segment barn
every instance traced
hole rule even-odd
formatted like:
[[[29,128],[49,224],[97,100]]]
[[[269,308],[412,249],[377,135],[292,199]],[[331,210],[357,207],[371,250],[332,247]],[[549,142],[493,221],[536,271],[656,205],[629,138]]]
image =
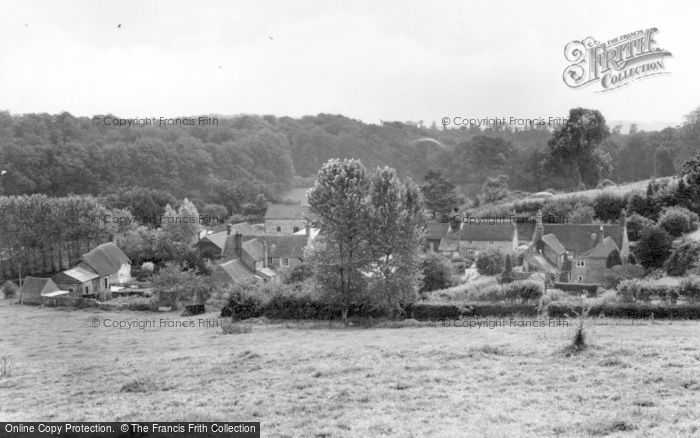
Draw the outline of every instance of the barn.
[[[42,295],[46,295],[60,290],[60,289],[51,278],[42,278],[29,276],[24,279],[20,292],[20,299],[22,304],[40,304]]]

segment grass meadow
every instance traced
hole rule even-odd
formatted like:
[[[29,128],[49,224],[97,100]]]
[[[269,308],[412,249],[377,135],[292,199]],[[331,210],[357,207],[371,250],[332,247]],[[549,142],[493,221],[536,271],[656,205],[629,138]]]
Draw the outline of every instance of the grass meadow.
[[[249,333],[223,334],[221,327],[197,326],[200,317],[212,325],[220,323],[215,312],[196,318],[163,313],[72,310],[0,304],[0,417],[1,421],[259,421],[265,437],[445,437],[468,436],[505,437],[528,436],[700,436],[700,322],[603,320],[592,321],[588,333],[590,348],[574,356],[561,352],[573,336],[574,326],[538,328],[506,327],[471,329],[432,323],[414,323],[412,328],[329,328],[327,322],[256,323]],[[106,321],[157,321],[156,327],[122,329],[104,326]],[[195,327],[158,327],[160,318],[172,321],[194,321]]]

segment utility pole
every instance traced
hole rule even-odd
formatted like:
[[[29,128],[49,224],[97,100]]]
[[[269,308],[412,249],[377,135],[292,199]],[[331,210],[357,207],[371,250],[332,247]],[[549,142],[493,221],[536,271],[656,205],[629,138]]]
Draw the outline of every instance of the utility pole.
[[[19,271],[19,277],[18,281],[20,290],[20,304],[23,304],[23,297],[22,278],[21,267],[21,263],[18,263]]]

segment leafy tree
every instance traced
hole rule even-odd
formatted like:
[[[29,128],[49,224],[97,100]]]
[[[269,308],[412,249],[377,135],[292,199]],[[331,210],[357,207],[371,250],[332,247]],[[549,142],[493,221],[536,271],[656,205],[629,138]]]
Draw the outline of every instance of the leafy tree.
[[[610,269],[614,267],[615,266],[624,264],[623,263],[620,253],[617,249],[613,249],[615,250],[611,251],[606,260],[606,268]]]
[[[583,184],[596,187],[599,177],[599,163],[596,159],[594,153],[596,147],[610,134],[604,118],[599,111],[580,108],[570,109],[567,123],[554,133],[548,144],[549,152],[546,167],[552,176],[560,187],[575,190]]]
[[[500,249],[494,249],[490,248],[478,253],[476,258],[475,265],[479,274],[483,275],[494,276],[499,274],[503,271],[505,262],[505,257],[503,253]]]
[[[626,206],[627,202],[624,197],[604,192],[595,197],[593,204],[593,208],[595,212],[595,216],[602,221],[612,221],[617,220],[620,216],[621,212]]]
[[[421,263],[421,270],[423,274],[423,284],[420,291],[425,292],[442,289],[450,287],[451,278],[454,275],[452,263],[445,257],[436,252],[427,252]]]
[[[218,204],[207,204],[202,208],[203,224],[206,225],[212,225],[221,224],[225,223],[228,213],[226,207],[222,205]]]
[[[575,207],[572,211],[569,216],[569,222],[577,224],[589,224],[594,222],[595,216],[595,212],[592,206],[587,204],[579,203]]]
[[[154,293],[152,300],[156,307],[167,306],[177,309],[182,302],[195,302],[202,303],[206,301],[210,288],[208,276],[198,275],[193,270],[182,270],[179,265],[172,263],[168,263],[154,275],[152,281]]]
[[[672,236],[677,237],[683,234],[697,229],[699,219],[697,214],[685,208],[677,206],[664,208],[658,219],[658,225],[660,226]]]
[[[513,272],[512,259],[509,253],[505,258],[505,262],[504,269],[501,275],[501,283],[510,283],[514,281]]]
[[[655,170],[655,176],[670,176],[675,174],[675,170],[674,165],[673,158],[668,148],[662,146],[657,149],[654,154]]]
[[[424,178],[426,185],[422,186],[421,189],[425,203],[429,211],[439,214],[443,214],[449,212],[459,204],[459,200],[456,193],[456,189],[454,183],[450,180],[443,177],[440,171],[436,171],[430,170]]]
[[[684,275],[695,266],[699,259],[700,251],[700,243],[692,240],[687,240],[674,248],[664,266],[665,271],[670,275],[675,276],[680,276]]]
[[[647,269],[659,268],[663,266],[670,253],[673,238],[664,230],[660,226],[655,225],[650,227],[646,227],[641,230],[640,238],[635,249],[635,256],[642,266]]]
[[[350,307],[361,302],[365,294],[365,282],[362,273],[371,262],[371,256],[365,236],[368,224],[364,203],[368,192],[369,180],[366,170],[358,160],[350,159],[340,160],[334,159],[328,161],[320,170],[316,182],[309,192],[308,199],[310,210],[317,215],[321,222],[323,236],[319,246],[323,247],[314,257],[317,268],[317,280],[330,304],[341,311],[342,318],[347,324],[347,318]]]

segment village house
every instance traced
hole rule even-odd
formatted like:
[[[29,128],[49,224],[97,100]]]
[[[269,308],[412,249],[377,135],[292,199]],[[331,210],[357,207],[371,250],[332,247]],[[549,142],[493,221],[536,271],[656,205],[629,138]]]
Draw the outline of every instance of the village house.
[[[310,227],[306,224],[304,234],[282,235],[264,235],[250,237],[246,240],[240,231],[226,237],[226,244],[221,255],[217,260],[219,264],[212,270],[212,286],[219,291],[229,285],[246,283],[256,285],[278,282],[279,278],[277,271],[282,268],[291,268],[303,262],[305,250],[312,240]],[[229,227],[228,232],[233,230]]]
[[[88,266],[81,262],[81,263],[70,269],[61,272],[52,277],[53,282],[62,290],[68,290],[70,297],[81,297],[82,295],[95,294],[103,291],[108,290],[108,276],[101,276]]]
[[[123,284],[129,281],[131,277],[131,261],[112,241],[98,246],[81,256],[81,262],[74,267],[56,274],[52,279],[60,289],[68,291],[71,297],[78,297],[110,291],[112,285]]]
[[[570,224],[566,223],[548,224],[543,224],[540,211],[537,221],[531,244],[522,255],[523,263],[523,270],[527,272],[541,272],[546,274],[548,280],[554,282],[572,282],[585,284],[598,285],[603,283],[607,259],[614,250],[619,251],[621,255],[625,257],[629,254],[629,241],[627,233],[626,216],[623,211],[621,225],[613,224]]]
[[[278,233],[285,234],[294,234],[303,230],[305,226],[314,220],[314,216],[310,211],[309,206],[304,205],[270,204],[266,212],[264,219],[264,230],[266,234]]]
[[[263,228],[245,223],[240,223],[236,224],[226,224],[226,230],[205,235],[200,240],[193,245],[198,250],[203,257],[216,261],[222,258],[227,254],[229,259],[235,256],[234,246],[235,248],[234,235],[240,234],[243,242],[247,241],[266,234]]]

